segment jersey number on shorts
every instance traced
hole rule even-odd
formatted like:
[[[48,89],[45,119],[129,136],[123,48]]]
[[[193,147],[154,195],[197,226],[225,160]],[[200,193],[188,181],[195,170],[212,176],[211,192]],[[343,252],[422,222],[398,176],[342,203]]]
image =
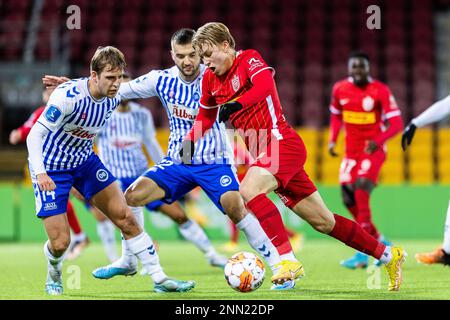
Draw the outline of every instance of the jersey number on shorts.
[[[339,180],[342,182],[346,182],[351,181],[351,172],[356,165],[357,163],[357,161],[353,159],[344,159],[341,164],[340,171],[340,175]]]
[[[173,163],[173,162],[169,160],[165,159],[164,158],[161,162],[154,166],[162,170],[164,170],[164,167],[168,167],[174,164]]]
[[[42,198],[45,203],[47,200],[47,196],[51,196],[53,201],[54,199],[55,201],[56,196],[55,191],[42,191]]]

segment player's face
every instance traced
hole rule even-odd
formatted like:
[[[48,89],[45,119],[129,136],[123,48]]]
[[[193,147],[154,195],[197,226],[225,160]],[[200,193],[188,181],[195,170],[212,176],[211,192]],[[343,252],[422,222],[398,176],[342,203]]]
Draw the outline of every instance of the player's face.
[[[99,75],[93,70],[92,77],[94,80],[100,95],[103,97],[114,98],[118,91],[123,78],[123,69],[121,68],[112,69],[107,66]]]
[[[215,75],[220,76],[226,73],[230,69],[232,64],[232,60],[230,59],[230,55],[227,53],[228,43],[224,42],[224,44],[218,46],[214,44],[215,45],[207,44],[202,44],[200,50],[200,54],[203,59],[203,61],[207,67],[211,69],[211,70]]]
[[[353,80],[356,85],[359,85],[364,84],[368,82],[369,72],[369,64],[367,60],[363,58],[352,58],[349,60],[348,67],[348,71],[349,75]]]
[[[182,45],[181,44],[172,43],[172,49],[171,54],[174,62],[179,69],[182,74],[186,77],[190,77],[195,75],[198,73],[200,64],[200,57],[192,46],[192,43]]]

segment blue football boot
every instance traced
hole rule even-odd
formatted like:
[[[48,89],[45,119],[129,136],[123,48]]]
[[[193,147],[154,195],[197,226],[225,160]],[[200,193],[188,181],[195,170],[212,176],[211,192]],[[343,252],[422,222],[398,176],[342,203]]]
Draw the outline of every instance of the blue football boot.
[[[157,293],[182,292],[186,292],[194,288],[195,286],[195,282],[193,281],[185,281],[167,278],[163,282],[159,283],[155,283],[154,287],[154,291]]]
[[[132,276],[136,274],[138,269],[134,268],[130,268],[114,267],[112,265],[108,265],[108,266],[98,268],[93,271],[92,274],[95,278],[100,279],[109,279],[119,275],[124,276]]]
[[[366,268],[368,265],[369,257],[365,254],[360,252],[356,252],[355,255],[350,258],[346,260],[341,261],[340,264],[342,266],[351,269]]]
[[[289,290],[294,289],[295,285],[295,281],[293,280],[288,280],[281,284],[273,284],[270,289],[271,290],[278,291]]]

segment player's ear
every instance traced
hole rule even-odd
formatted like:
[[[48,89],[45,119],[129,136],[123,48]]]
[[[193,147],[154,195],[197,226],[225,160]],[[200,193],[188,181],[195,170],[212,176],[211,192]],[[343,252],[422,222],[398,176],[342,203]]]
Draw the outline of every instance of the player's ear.
[[[225,40],[225,41],[222,42],[222,48],[225,52],[226,51],[230,48],[229,42]]]
[[[97,84],[98,82],[98,75],[96,71],[91,71],[91,76],[90,74],[92,80]]]

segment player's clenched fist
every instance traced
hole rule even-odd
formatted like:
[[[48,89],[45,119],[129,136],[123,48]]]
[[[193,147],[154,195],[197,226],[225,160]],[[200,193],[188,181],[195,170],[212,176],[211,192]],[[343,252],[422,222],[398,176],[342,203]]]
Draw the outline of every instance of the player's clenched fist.
[[[52,191],[56,189],[56,186],[54,182],[46,173],[42,173],[37,175],[37,183],[41,191]]]
[[[231,102],[226,103],[220,107],[219,114],[219,122],[224,122],[228,121],[228,120],[232,114],[242,109],[242,104],[236,101],[233,101]]]

